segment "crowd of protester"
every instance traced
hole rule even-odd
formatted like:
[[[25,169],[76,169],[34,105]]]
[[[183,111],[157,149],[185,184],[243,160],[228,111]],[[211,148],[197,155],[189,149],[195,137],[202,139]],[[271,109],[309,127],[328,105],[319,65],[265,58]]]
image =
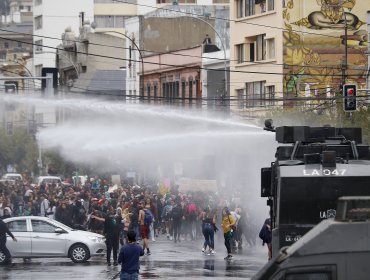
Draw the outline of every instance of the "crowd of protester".
[[[256,245],[256,238],[258,234],[259,227],[239,200],[226,197],[215,193],[197,192],[182,193],[175,188],[164,192],[157,187],[147,186],[131,186],[127,184],[113,188],[109,181],[95,177],[88,180],[83,184],[32,184],[26,180],[9,183],[5,182],[0,183],[0,217],[4,219],[15,216],[44,216],[58,221],[72,228],[91,231],[102,234],[106,237],[107,249],[107,261],[110,266],[110,257],[112,250],[114,263],[117,266],[117,251],[120,245],[128,243],[127,235],[128,231],[134,231],[138,242],[143,238],[147,253],[150,254],[148,241],[155,242],[158,235],[164,235],[166,239],[176,243],[204,238],[203,252],[210,254],[215,254],[214,236],[220,225],[225,238],[225,245],[228,252],[227,259],[231,258],[231,252],[243,248],[245,241],[250,246]]]

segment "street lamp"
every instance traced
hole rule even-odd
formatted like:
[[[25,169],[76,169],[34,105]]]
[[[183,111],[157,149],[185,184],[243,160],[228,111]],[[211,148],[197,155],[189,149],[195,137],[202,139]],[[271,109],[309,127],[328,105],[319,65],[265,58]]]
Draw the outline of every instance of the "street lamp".
[[[140,81],[141,87],[140,91],[143,96],[144,94],[144,62],[142,52],[138,46],[133,39],[132,39],[127,35],[123,33],[115,31],[107,31],[102,33],[113,33],[118,34],[123,36],[132,42],[132,43],[138,51],[140,55],[142,67],[141,71],[142,75],[141,79],[140,77],[141,83]]]
[[[12,62],[13,62],[21,66],[27,71],[28,75],[28,77],[33,77],[33,76],[30,70],[23,64],[17,60],[16,59],[11,61]],[[36,87],[35,83],[35,80],[31,80],[33,81],[34,91]]]
[[[6,72],[17,75],[21,77],[32,77],[32,75],[30,76],[21,75],[18,69],[14,70],[15,71],[6,70],[15,65],[7,63],[3,63],[0,68],[2,72]],[[8,62],[13,62],[18,64],[26,68],[24,65],[19,63],[19,62],[14,61],[10,61]],[[26,79],[19,79],[21,80],[23,85],[23,89],[25,88],[25,84],[24,80]],[[10,79],[14,78],[14,76],[5,76],[8,77]],[[33,79],[34,87],[35,89],[35,82]],[[18,82],[16,82],[17,86],[16,86],[18,89]],[[25,70],[29,71],[28,69]]]

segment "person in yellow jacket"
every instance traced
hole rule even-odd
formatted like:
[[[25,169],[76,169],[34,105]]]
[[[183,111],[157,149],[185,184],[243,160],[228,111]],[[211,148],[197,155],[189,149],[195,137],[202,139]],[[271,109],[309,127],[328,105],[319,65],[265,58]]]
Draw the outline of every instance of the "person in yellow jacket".
[[[221,225],[223,229],[225,243],[224,243],[227,250],[228,255],[223,259],[228,260],[232,259],[231,250],[231,240],[233,237],[235,227],[236,223],[235,219],[227,207],[224,207],[222,211],[222,223]]]

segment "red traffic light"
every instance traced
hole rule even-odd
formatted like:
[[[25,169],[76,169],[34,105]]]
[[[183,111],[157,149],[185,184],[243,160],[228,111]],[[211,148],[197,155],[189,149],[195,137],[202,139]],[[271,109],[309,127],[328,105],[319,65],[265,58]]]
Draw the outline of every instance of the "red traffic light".
[[[354,89],[353,88],[349,88],[347,91],[347,94],[353,96],[354,94]]]

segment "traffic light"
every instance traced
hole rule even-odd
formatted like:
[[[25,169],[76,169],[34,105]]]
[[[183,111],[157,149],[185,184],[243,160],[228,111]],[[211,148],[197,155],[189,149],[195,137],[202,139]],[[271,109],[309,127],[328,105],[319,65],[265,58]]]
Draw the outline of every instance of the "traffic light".
[[[7,122],[6,125],[6,131],[7,135],[11,136],[12,134],[13,136],[13,123],[11,122]]]
[[[343,86],[344,107],[344,111],[347,112],[352,112],[356,111],[357,106],[356,101],[356,93],[357,89],[356,85],[349,84],[346,84],[344,85]]]

